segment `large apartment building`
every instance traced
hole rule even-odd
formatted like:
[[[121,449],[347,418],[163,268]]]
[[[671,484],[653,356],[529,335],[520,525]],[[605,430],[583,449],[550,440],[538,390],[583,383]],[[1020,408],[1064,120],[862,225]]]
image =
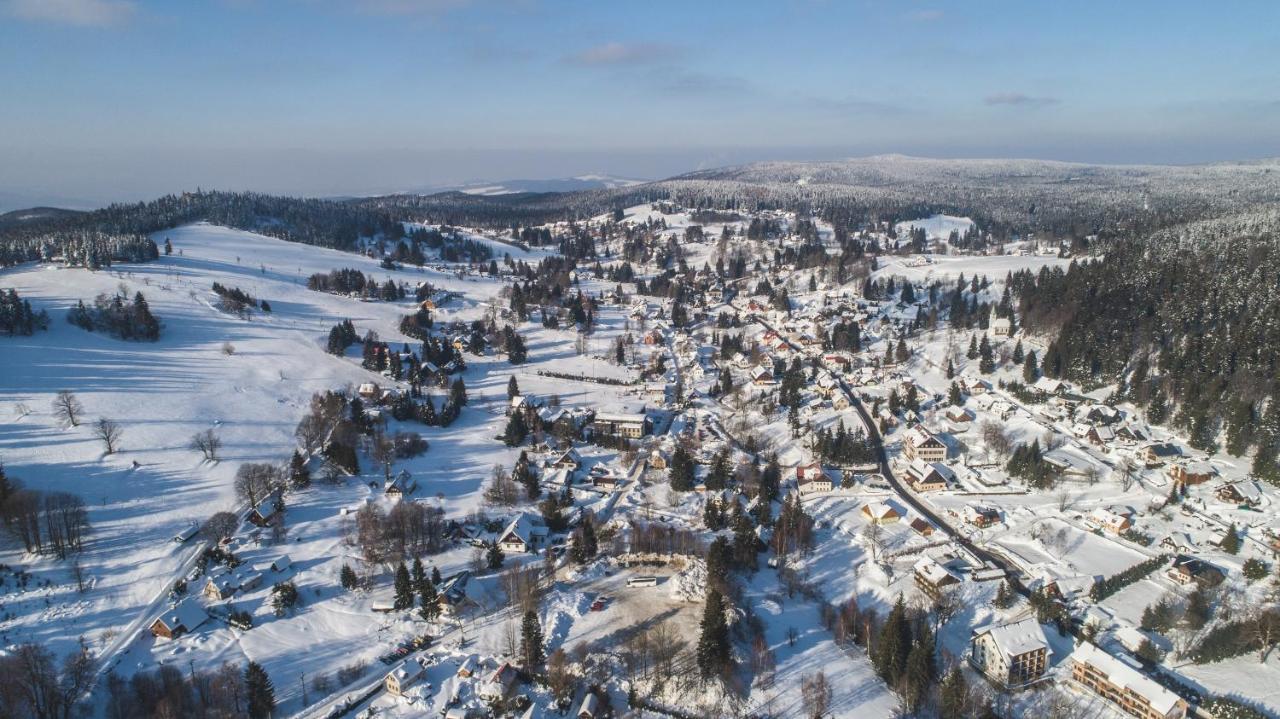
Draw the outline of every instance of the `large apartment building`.
[[[1040,679],[1046,671],[1049,654],[1048,642],[1038,622],[1032,617],[1021,621],[999,624],[991,624],[975,629],[971,639],[970,661],[973,666],[993,680],[1008,688],[1024,686]]]
[[[1082,642],[1069,657],[1072,679],[1076,684],[1103,698],[1128,715],[1142,719],[1182,719],[1188,715],[1188,702],[1148,677],[1137,668],[1087,642]]]

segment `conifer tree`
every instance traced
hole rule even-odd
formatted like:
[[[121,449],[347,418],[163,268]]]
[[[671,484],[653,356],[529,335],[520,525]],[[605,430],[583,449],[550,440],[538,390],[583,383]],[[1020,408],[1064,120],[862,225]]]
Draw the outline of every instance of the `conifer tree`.
[[[979,347],[979,358],[980,356],[979,370],[984,374],[989,374],[995,370],[993,350],[985,333],[981,339]]]
[[[670,485],[673,490],[680,491],[689,491],[693,489],[694,483],[694,462],[688,451],[682,446],[677,445],[673,452],[669,470],[670,476]]]
[[[439,596],[435,586],[429,582],[424,582],[421,592],[419,594],[419,615],[425,621],[432,621],[440,615]]]
[[[411,580],[413,591],[420,593],[427,581],[424,567],[419,557],[415,557],[411,569]]]
[[[960,667],[957,663],[947,675],[941,686],[939,701],[939,719],[961,719],[965,716],[968,700],[968,686]]]
[[[344,564],[340,572],[340,583],[343,588],[350,590],[356,588],[358,584],[358,579],[354,571],[349,564]]]
[[[1026,384],[1032,384],[1038,379],[1039,371],[1037,364],[1037,356],[1035,350],[1027,353],[1023,362],[1023,379]]]
[[[542,629],[536,610],[530,609],[525,612],[522,623],[520,654],[525,671],[531,671],[541,664],[544,658],[544,642]]]
[[[512,447],[521,445],[524,441],[528,431],[524,420],[522,411],[515,411],[510,416],[503,434],[503,440],[506,445]]]
[[[728,669],[731,658],[731,648],[728,628],[724,615],[725,608],[722,595],[718,589],[709,586],[706,592],[703,616],[700,625],[700,634],[696,650],[696,663],[701,675],[704,680],[719,676]]]
[[[903,678],[903,696],[908,707],[914,711],[923,704],[935,679],[934,646],[933,636],[927,625],[922,625],[920,634],[912,645],[908,655]]]
[[[250,661],[246,667],[244,676],[245,690],[247,701],[247,712],[250,719],[268,719],[274,711],[275,707],[274,689],[271,680],[261,665]]]
[[[906,610],[904,598],[900,595],[877,636],[873,646],[872,661],[881,677],[891,686],[895,686],[904,674],[911,643],[910,627],[906,617]]]
[[[489,543],[486,553],[486,563],[488,568],[492,570],[500,569],[504,562],[505,556],[500,546],[495,542]]]
[[[393,603],[393,607],[397,610],[407,609],[413,606],[413,586],[409,572],[404,563],[401,562],[396,569],[394,585],[395,591]]]
[[[300,452],[295,450],[290,460],[289,477],[291,485],[296,488],[305,488],[309,486],[311,481],[310,472]]]
[[[1238,554],[1241,547],[1241,543],[1236,526],[1233,521],[1229,526],[1221,543],[1221,548],[1228,553],[1233,555]]]

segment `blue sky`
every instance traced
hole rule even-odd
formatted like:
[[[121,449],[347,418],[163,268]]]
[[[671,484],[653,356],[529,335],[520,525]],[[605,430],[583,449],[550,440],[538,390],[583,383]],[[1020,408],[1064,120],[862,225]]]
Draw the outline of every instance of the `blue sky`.
[[[143,197],[197,186],[327,195],[413,189],[477,179],[558,177],[591,172],[647,177],[758,159],[823,159],[888,152],[950,157],[1032,157],[1100,162],[1193,162],[1280,156],[1280,2],[1120,2],[792,0],[721,2],[569,2],[530,0],[0,0],[0,210],[38,198],[80,205]]]

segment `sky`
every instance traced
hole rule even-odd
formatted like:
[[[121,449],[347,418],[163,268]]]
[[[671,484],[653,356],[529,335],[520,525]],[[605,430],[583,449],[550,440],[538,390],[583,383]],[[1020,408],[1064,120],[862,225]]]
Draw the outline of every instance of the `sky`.
[[[1280,4],[1274,0],[1050,2],[1019,0],[725,0],[720,2],[505,0],[0,0],[0,211],[35,204],[87,207],[204,187],[324,196],[416,191],[480,180],[557,178],[595,172],[650,180],[697,169],[762,160],[816,160],[889,153],[942,157],[1022,157],[1105,163],[1190,163],[1280,156]]]

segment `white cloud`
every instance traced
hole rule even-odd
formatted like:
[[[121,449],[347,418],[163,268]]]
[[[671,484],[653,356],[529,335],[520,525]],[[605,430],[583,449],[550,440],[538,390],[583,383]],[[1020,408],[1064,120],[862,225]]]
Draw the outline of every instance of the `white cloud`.
[[[131,0],[7,0],[2,6],[7,14],[21,19],[66,24],[84,27],[103,27],[119,24],[129,19],[136,11],[136,4]]]
[[[1059,99],[1051,97],[1032,96],[1019,92],[1001,92],[988,95],[982,99],[986,105],[1005,105],[1035,107],[1056,104]]]
[[[637,65],[650,64],[672,60],[682,55],[683,51],[679,48],[669,45],[657,43],[627,43],[611,42],[586,49],[565,58],[567,63],[587,66]]]

